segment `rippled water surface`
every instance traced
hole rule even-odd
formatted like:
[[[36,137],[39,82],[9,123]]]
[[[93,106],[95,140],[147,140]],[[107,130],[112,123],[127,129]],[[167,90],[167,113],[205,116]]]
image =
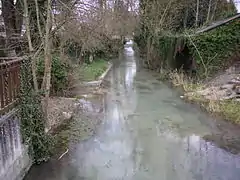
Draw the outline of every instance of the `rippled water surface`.
[[[59,160],[53,160],[40,166],[34,166],[26,178],[28,180],[240,180],[240,157],[238,153],[233,153],[229,150],[225,148],[220,148],[219,144],[212,142],[207,142],[204,137],[213,136],[213,131],[208,122],[214,121],[193,106],[182,101],[177,93],[165,84],[157,80],[156,75],[152,73],[137,67],[138,57],[133,50],[131,46],[127,44],[117,63],[115,64],[106,81],[110,84],[108,92],[104,98],[104,117],[103,122],[100,126],[96,135],[87,141],[77,144],[69,150],[69,153]]]

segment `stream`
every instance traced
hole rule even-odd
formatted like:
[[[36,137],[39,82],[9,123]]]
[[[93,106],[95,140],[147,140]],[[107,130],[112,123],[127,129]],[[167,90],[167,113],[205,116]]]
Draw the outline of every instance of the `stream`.
[[[193,105],[184,102],[180,97],[179,93],[158,79],[159,75],[150,71],[143,69],[138,66],[139,58],[133,49],[129,41],[118,59],[114,64],[106,80],[106,84],[108,84],[107,92],[104,98],[104,117],[95,135],[87,140],[76,144],[69,148],[69,152],[60,159],[51,160],[48,162],[38,166],[33,166],[25,180],[240,180],[240,155],[238,149],[240,142],[236,143],[234,137],[236,138],[235,132],[239,131],[229,124],[230,132],[225,131],[225,123],[212,118]],[[227,143],[231,141],[230,145]]]

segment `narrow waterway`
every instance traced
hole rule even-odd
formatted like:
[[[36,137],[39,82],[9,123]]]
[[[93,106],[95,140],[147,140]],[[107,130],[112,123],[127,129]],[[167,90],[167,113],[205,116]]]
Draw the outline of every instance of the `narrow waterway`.
[[[109,85],[108,91],[104,99],[104,118],[95,136],[70,148],[69,152],[61,160],[52,160],[42,165],[33,167],[25,180],[240,180],[240,155],[236,152],[233,155],[232,149],[220,147],[218,143],[206,141],[204,137],[208,137],[217,136],[218,130],[213,130],[215,125],[209,125],[209,122],[216,122],[197,108],[181,100],[178,93],[157,79],[156,74],[140,68],[137,66],[138,58],[131,46],[126,45],[124,51],[120,56],[106,80]]]

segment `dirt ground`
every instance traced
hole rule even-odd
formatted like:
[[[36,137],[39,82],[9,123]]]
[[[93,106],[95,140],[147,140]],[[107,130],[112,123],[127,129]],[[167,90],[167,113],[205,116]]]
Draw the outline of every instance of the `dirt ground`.
[[[48,116],[48,120],[49,124],[48,125],[52,128],[50,129],[54,129],[65,120],[70,120],[73,114],[74,108],[75,110],[74,104],[76,100],[76,98],[55,97],[51,97],[49,100]]]
[[[240,60],[239,60],[232,66],[225,71],[218,75],[206,84],[206,86],[204,89],[197,92],[198,93],[201,95],[203,95],[206,99],[215,100],[228,100],[233,99],[239,101],[240,101]]]

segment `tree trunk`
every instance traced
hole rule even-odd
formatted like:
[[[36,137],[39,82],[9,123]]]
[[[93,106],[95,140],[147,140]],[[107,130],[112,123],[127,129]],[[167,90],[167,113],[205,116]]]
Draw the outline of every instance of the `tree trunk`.
[[[28,0],[29,14],[30,20],[29,18],[30,24],[31,37],[32,41],[33,47],[39,47],[42,41],[42,38],[44,38],[43,34],[45,33],[44,30],[46,24],[47,14],[47,10],[46,3],[47,5],[47,0],[37,0],[37,2],[34,0]]]
[[[184,29],[188,28],[187,27],[188,19],[189,11],[188,6],[185,11],[185,14],[183,24]]]
[[[214,18],[217,8],[218,4],[218,0],[216,0],[214,8],[212,13],[211,20],[212,22],[214,19]]]
[[[24,0],[24,7],[25,19],[26,31],[28,42],[29,50],[31,57],[32,55],[34,50],[32,44],[31,36],[30,31],[29,18],[28,7],[27,0]],[[37,93],[38,89],[38,86],[36,72],[36,63],[35,58],[32,58],[31,60],[32,72],[34,87],[34,88]]]
[[[16,57],[15,44],[17,44],[18,41],[20,37],[22,28],[23,18],[23,6],[21,2],[21,0],[17,0],[16,3],[17,4],[14,4],[14,0],[1,0],[2,6],[2,14],[5,26],[6,36],[6,44],[5,49],[6,47],[6,52],[7,56],[12,57]]]
[[[37,23],[39,34],[42,39],[43,37],[42,30],[41,29],[40,18],[39,11],[38,0],[35,0],[35,7],[36,11]]]
[[[15,9],[15,13],[16,21],[15,19],[16,33],[20,35],[21,35],[22,30],[23,18],[23,7],[24,5],[22,4],[22,0],[17,0],[16,2]]]
[[[199,0],[197,0],[196,14],[195,27],[198,27],[199,17]]]
[[[16,52],[14,48],[13,49],[13,44],[14,44],[13,40],[16,34],[15,31],[17,28],[15,22],[16,24],[16,18],[15,11],[14,0],[1,0],[2,6],[2,14],[5,26],[6,34],[6,52],[7,56],[12,57],[16,57]]]
[[[206,21],[206,23],[208,23],[210,19],[211,8],[212,4],[212,0],[209,0],[208,11]]]
[[[151,41],[151,37],[149,36],[147,40],[147,59],[146,57],[148,66],[149,69],[151,66],[151,62],[150,64],[151,60],[151,51],[152,53],[151,44],[152,44]]]
[[[52,41],[50,36],[50,32],[52,23],[51,24],[52,19],[51,14],[51,0],[48,0],[47,3],[47,18],[45,28],[45,40],[44,55],[45,67],[43,80],[42,87],[45,93],[45,96],[43,100],[43,110],[46,123],[46,128],[49,129],[50,127],[50,125],[48,121],[48,102],[50,93],[51,79],[51,68],[52,62],[51,51]]]

